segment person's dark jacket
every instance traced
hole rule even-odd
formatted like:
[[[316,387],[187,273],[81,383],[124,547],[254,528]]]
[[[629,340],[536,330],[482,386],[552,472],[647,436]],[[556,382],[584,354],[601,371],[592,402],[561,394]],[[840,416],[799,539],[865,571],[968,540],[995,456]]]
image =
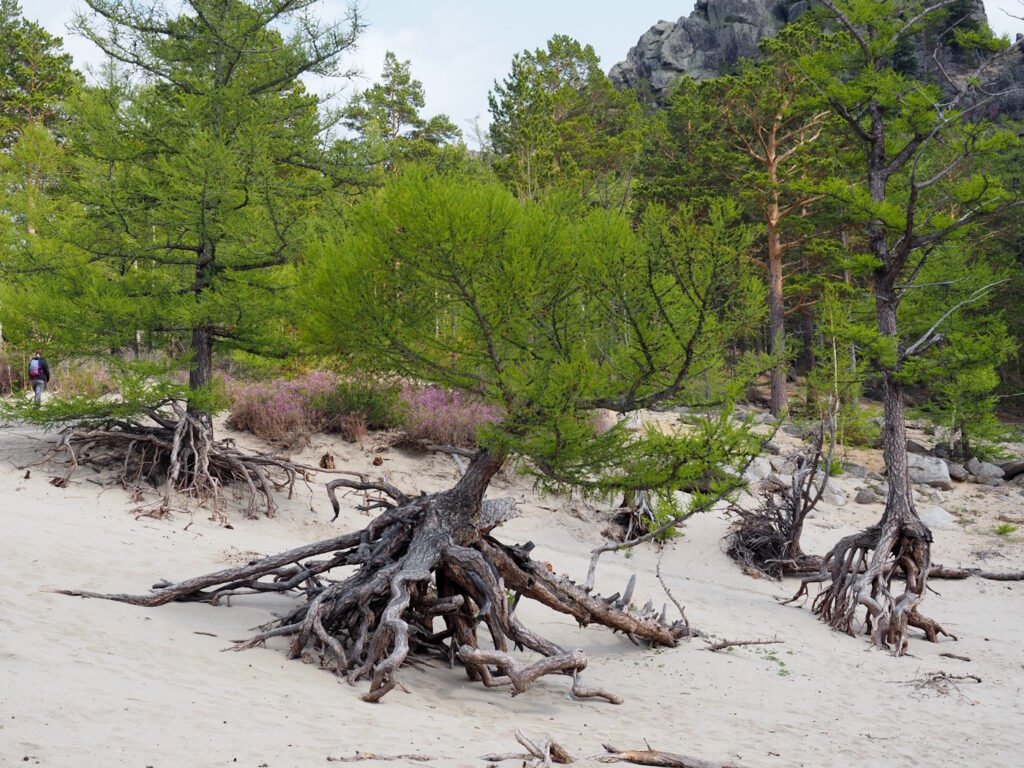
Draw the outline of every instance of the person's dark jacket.
[[[38,358],[40,362],[40,367],[39,375],[33,377],[30,371],[30,380],[39,379],[41,378],[44,382],[49,383],[50,379],[50,371],[45,357],[35,356],[32,359],[34,360]],[[30,367],[31,369],[31,362]]]

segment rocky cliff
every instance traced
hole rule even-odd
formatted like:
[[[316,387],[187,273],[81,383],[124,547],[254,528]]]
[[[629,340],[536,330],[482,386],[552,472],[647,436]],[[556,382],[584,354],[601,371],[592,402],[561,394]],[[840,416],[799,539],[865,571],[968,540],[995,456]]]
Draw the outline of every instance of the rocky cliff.
[[[763,38],[775,36],[783,26],[807,11],[815,0],[697,0],[692,14],[674,21],[661,21],[649,29],[629,52],[625,61],[616,64],[609,73],[611,80],[621,89],[634,89],[656,103],[663,103],[680,77],[688,76],[698,81],[730,73],[741,58],[755,59],[759,56],[758,45]],[[1017,52],[1007,58],[985,78],[993,87],[1004,90],[1015,84],[1024,85],[1024,55]],[[917,75],[940,81],[932,55],[934,45],[922,38],[904,63],[915,69]],[[995,110],[1019,117],[1024,115],[1024,91],[1017,90],[1001,99]],[[946,70],[955,76],[975,67],[978,61],[965,62],[946,49],[940,57]],[[988,23],[982,0],[975,0],[971,18],[980,23]]]

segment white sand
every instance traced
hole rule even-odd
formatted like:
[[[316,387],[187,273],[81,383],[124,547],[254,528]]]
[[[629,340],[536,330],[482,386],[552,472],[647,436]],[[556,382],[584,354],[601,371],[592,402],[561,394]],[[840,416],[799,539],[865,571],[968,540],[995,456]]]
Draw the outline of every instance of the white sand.
[[[459,669],[402,670],[408,695],[397,689],[376,706],[360,701],[366,682],[352,688],[316,666],[288,660],[279,645],[237,653],[221,651],[284,605],[265,599],[235,599],[231,607],[179,603],[155,609],[54,595],[56,587],[143,593],[159,578],[178,580],[361,527],[367,519],[350,507],[334,525],[320,481],[282,504],[278,518],[245,521],[234,507],[228,513],[233,529],[215,526],[203,509],[162,520],[135,518],[126,492],[96,485],[111,478],[82,467],[65,490],[47,482],[64,468],[55,461],[18,469],[40,459],[50,440],[25,428],[0,429],[0,766],[268,766],[312,766],[356,752],[427,754],[435,766],[483,766],[483,753],[520,751],[513,737],[516,727],[535,739],[554,738],[576,755],[596,755],[607,742],[622,748],[652,747],[747,766],[1018,766],[1024,758],[1024,585],[983,581],[937,582],[922,608],[962,639],[934,645],[915,637],[906,658],[871,649],[865,640],[832,633],[804,608],[778,604],[796,585],[746,577],[720,550],[727,523],[716,513],[695,519],[665,552],[663,570],[694,625],[722,639],[780,638],[785,643],[709,654],[699,639],[672,650],[645,650],[601,628],[578,629],[572,621],[533,604],[519,610],[528,625],[563,646],[584,648],[591,659],[584,680],[625,697],[623,706],[570,700],[565,677],[544,678],[518,698],[471,683]],[[580,579],[610,513],[571,500],[536,497],[523,477],[495,486],[492,496],[517,495],[524,515],[499,530],[504,541],[535,540],[539,558]],[[1020,491],[960,486],[941,502],[967,524],[959,530],[935,532],[934,560],[948,564],[979,562],[992,569],[1024,567],[1023,536],[1000,537],[991,533],[999,515],[1024,516]],[[454,483],[457,471],[446,457],[422,458],[330,443],[340,465],[369,471],[407,489],[432,490]],[[635,601],[666,600],[653,575],[658,551],[641,547],[630,557],[606,554],[598,573],[599,591],[621,590],[632,571],[639,574]],[[882,509],[851,504],[818,511],[806,530],[805,550],[821,553],[841,535],[874,522]],[[963,683],[946,694],[908,682],[939,671],[979,675],[983,683]],[[329,443],[321,437],[301,457],[312,462]],[[944,651],[970,657],[970,663],[940,656]],[[374,454],[386,459],[380,469],[370,466]],[[368,765],[423,765],[403,761]],[[856,481],[840,480],[851,493]]]

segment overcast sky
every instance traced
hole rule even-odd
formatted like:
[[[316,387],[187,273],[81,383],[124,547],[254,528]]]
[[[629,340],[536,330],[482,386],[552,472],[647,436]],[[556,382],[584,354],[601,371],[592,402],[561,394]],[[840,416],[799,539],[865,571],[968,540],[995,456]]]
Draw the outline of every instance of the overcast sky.
[[[517,0],[513,2],[488,2],[484,0],[360,0],[361,14],[368,27],[345,63],[363,70],[364,77],[345,87],[349,93],[367,87],[379,76],[385,52],[392,49],[401,60],[411,60],[413,75],[424,83],[428,114],[446,113],[467,134],[477,118],[482,126],[488,125],[487,95],[494,82],[507,76],[513,54],[542,47],[554,34],[566,34],[594,46],[606,71],[623,58],[644,32],[661,19],[674,20],[691,12],[694,0]],[[50,32],[64,37],[65,49],[72,53],[79,69],[99,62],[102,56],[90,43],[66,31],[75,8],[86,8],[84,0],[20,0],[26,17],[38,20]],[[1003,9],[1024,16],[1022,0],[984,0],[991,24],[998,33],[1014,34],[1024,30],[1024,22],[1011,18]],[[347,0],[322,0],[322,15],[326,18],[343,16]]]

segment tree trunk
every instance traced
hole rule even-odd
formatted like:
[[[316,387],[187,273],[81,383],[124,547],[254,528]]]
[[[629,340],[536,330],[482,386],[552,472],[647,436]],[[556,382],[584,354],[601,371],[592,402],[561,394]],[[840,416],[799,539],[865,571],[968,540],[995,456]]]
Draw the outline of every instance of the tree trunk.
[[[769,314],[771,338],[770,349],[774,362],[771,374],[770,410],[773,417],[778,417],[785,413],[788,407],[788,397],[786,347],[784,321],[784,309],[782,255],[777,224],[769,224],[768,233]]]
[[[907,458],[904,389],[899,377],[901,365],[898,324],[899,297],[895,287],[905,263],[905,254],[890,251],[885,223],[876,219],[868,225],[869,248],[880,264],[873,274],[877,324],[880,335],[891,342],[891,356],[877,361],[882,371],[885,440],[884,457],[888,473],[889,490],[885,511],[879,523],[867,530],[841,539],[825,557],[819,575],[804,580],[793,600],[805,594],[809,583],[828,583],[814,600],[814,611],[834,628],[854,635],[858,611],[863,606],[867,612],[865,626],[875,647],[889,647],[899,656],[908,646],[908,629],[912,626],[922,629],[931,642],[946,633],[940,625],[917,612],[924,597],[930,564],[931,534],[914,510]],[[879,104],[871,102],[868,109],[871,125],[867,155],[868,187],[872,201],[884,203],[889,170],[885,147],[884,122]],[[894,579],[902,576],[906,586],[901,595],[894,585]]]
[[[197,390],[209,384],[212,379],[212,333],[208,327],[195,327],[192,332],[192,348],[193,358],[189,373],[189,390]]]

